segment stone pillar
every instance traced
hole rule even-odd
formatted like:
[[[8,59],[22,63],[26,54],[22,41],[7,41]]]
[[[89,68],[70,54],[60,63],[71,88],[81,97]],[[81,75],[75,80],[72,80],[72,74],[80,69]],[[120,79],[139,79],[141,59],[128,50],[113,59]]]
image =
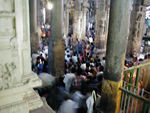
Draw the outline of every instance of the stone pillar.
[[[0,27],[3,29],[0,29],[0,60],[1,58],[0,67],[0,113],[29,113],[30,110],[33,110],[42,106],[42,103],[39,96],[34,92],[33,88],[41,85],[41,82],[37,75],[32,72],[31,69],[31,64],[30,45],[30,41],[29,20],[29,0],[14,0],[8,1],[4,0],[0,0]]]
[[[78,29],[77,31],[78,27],[77,24],[78,26],[78,12],[76,11],[74,11],[74,12],[73,16],[74,14],[73,22],[73,40],[76,40],[78,37],[78,31],[77,33]]]
[[[64,10],[65,10],[64,13],[64,35],[67,36],[68,36],[69,28],[69,11],[70,13],[69,9],[70,11],[69,7],[70,8],[69,4],[65,3],[67,4],[64,6],[66,6]]]
[[[64,73],[64,57],[65,45],[62,37],[63,37],[62,31],[63,17],[63,0],[52,0],[52,2],[54,6],[52,11],[51,12],[51,35],[49,39],[48,61],[49,73],[57,77],[63,75]]]
[[[73,31],[74,39],[75,41],[78,37],[79,40],[83,40],[81,39],[85,38],[86,32],[86,16],[88,9],[87,8],[89,5],[87,0],[76,0],[75,3],[74,16],[74,20]]]
[[[80,40],[81,40],[81,20],[82,22],[81,18],[82,20],[81,6],[81,1],[77,0],[75,2],[74,16],[74,20],[73,23],[74,21],[73,26],[73,34],[74,38],[73,36],[74,42],[75,42],[77,38]]]
[[[37,0],[29,0],[29,4],[30,16],[30,32],[34,33],[33,32],[35,33],[37,30]]]
[[[120,112],[118,111],[120,103],[119,104],[120,100],[119,100],[121,96],[119,89],[119,88],[121,84],[122,73],[123,71],[125,54],[127,38],[128,34],[129,14],[129,6],[130,0],[111,0],[110,10],[110,14],[108,38],[107,42],[106,61],[105,70],[104,74],[104,78],[102,86],[102,93],[101,104],[101,108],[104,113],[116,113]]]
[[[41,26],[43,21],[42,10],[42,5],[41,0],[37,0],[37,22],[38,26]]]
[[[105,34],[106,44],[107,46],[107,41],[108,33],[109,21],[110,7],[110,1],[112,0],[106,0],[106,8],[105,6],[106,10],[106,17],[105,26],[106,24],[105,29]]]
[[[50,15],[50,11],[46,6],[46,24],[49,24],[50,26],[50,17],[51,19]]]
[[[82,28],[81,31],[82,29],[81,34],[82,39],[85,38],[86,34],[87,18],[86,20],[87,16],[87,14],[89,5],[87,0],[86,0],[83,2],[82,11],[82,24],[81,25],[83,26],[79,26]]]
[[[97,27],[96,32],[95,44],[97,49],[97,53],[100,59],[101,57],[101,60],[103,56],[104,57],[106,53],[106,44],[108,31],[109,15],[109,8],[110,0],[97,0],[98,7],[96,13],[96,24],[97,22],[96,26],[97,24],[96,29]]]
[[[150,38],[150,27],[148,27],[147,33],[147,37],[148,35]]]
[[[40,46],[40,36],[38,34],[42,35],[40,34],[42,33],[37,33],[39,32],[38,29],[38,21],[37,16],[38,18],[37,13],[38,15],[37,9],[37,5],[38,3],[37,2],[39,1],[35,0],[29,0],[29,4],[30,18],[30,35],[31,47],[31,51],[32,49],[31,53],[36,53],[38,50]]]
[[[140,53],[141,44],[143,36],[143,32],[145,20],[145,12],[146,14],[145,6],[142,5],[142,0],[135,0],[133,4],[133,9],[131,13],[132,17],[131,15],[130,24],[131,22],[130,27],[130,31],[128,41],[127,51],[126,55],[129,59],[130,56],[134,56],[138,57]]]

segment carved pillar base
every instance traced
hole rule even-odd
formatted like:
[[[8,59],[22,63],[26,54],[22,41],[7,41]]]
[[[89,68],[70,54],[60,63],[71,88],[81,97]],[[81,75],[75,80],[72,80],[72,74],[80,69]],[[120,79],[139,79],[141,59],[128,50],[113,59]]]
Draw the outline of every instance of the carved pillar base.
[[[41,85],[41,82],[39,78],[33,73],[30,74],[23,78],[22,82],[14,85],[15,86],[5,90],[2,90],[0,93],[0,113],[29,113],[29,111],[39,108],[43,105],[43,103],[40,98],[38,94],[32,89],[32,87],[36,87]]]
[[[23,102],[25,101],[21,101],[19,102],[15,102],[17,103],[10,104],[6,106],[0,107],[0,113],[9,113],[7,112],[12,113],[29,113],[29,111],[27,103]]]

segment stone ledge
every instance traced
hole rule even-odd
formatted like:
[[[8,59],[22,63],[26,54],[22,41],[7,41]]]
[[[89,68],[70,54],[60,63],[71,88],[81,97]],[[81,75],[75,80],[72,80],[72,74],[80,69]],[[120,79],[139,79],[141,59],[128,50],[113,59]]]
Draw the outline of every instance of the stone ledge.
[[[30,113],[56,113],[56,112],[52,110],[52,109],[47,103],[45,98],[42,98],[43,103],[44,103],[42,107],[34,110],[30,111]]]
[[[29,110],[33,110],[41,107],[43,104],[38,94],[36,94],[34,90],[31,88],[37,87],[43,84],[42,83],[41,81],[35,73],[31,72],[30,74],[25,76],[22,80],[22,83],[20,83],[14,84],[14,87],[11,87],[8,89],[0,91],[0,109],[2,109],[6,107],[7,109],[10,106],[12,106],[12,104],[22,102],[26,103],[29,109]]]

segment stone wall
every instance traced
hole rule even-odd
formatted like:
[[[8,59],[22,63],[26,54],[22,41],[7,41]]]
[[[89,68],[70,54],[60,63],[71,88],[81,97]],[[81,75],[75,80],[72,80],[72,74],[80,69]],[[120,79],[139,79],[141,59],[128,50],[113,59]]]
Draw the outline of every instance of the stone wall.
[[[42,106],[42,101],[41,103],[39,96],[31,89],[34,87],[41,85],[41,81],[39,79],[31,70],[30,44],[29,21],[29,4],[28,0],[0,0],[0,54],[1,52],[0,57],[1,62],[0,63],[0,113],[28,113],[30,109],[31,110],[39,107]],[[34,103],[35,100],[38,103]]]

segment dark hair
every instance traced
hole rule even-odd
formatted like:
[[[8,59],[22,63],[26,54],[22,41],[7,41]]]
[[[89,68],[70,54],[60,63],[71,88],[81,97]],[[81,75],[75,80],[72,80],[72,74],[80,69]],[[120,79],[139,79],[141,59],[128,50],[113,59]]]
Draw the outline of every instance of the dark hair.
[[[103,57],[103,60],[105,60],[105,57]]]
[[[67,57],[70,57],[70,55],[67,55]]]

